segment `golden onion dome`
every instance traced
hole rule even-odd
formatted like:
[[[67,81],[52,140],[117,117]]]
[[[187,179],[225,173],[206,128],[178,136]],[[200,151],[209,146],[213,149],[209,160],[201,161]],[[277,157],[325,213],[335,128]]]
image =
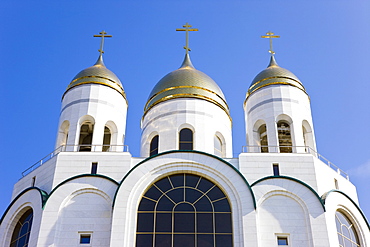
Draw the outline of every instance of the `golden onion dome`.
[[[68,86],[63,96],[71,89],[77,86],[85,84],[98,84],[107,86],[112,88],[120,93],[125,99],[127,102],[127,99],[121,82],[117,76],[105,66],[101,54],[96,63],[92,66],[83,70],[76,75],[72,80]]]
[[[182,98],[195,98],[205,100],[217,105],[225,111],[229,116],[229,109],[223,93],[214,80],[204,73],[194,68],[190,59],[189,54],[186,54],[185,58],[180,68],[171,72],[162,78],[156,85],[151,92],[144,108],[144,115],[154,106],[162,102],[173,99]]]
[[[276,85],[276,84],[293,86],[298,88],[305,92],[306,92],[304,86],[300,81],[293,73],[286,69],[279,67],[274,57],[275,56],[271,56],[270,62],[267,68],[262,71],[255,77],[250,86],[248,90],[246,98],[247,98],[253,93],[261,88],[271,85]]]

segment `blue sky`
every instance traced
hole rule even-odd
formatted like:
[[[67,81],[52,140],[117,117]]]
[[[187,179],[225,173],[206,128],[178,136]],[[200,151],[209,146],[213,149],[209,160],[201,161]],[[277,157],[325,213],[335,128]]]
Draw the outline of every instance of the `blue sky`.
[[[0,47],[2,48],[0,66],[1,75],[0,106],[0,141],[2,178],[0,182],[0,215],[4,212],[10,201],[12,186],[21,177],[21,172],[52,151],[54,147],[60,109],[61,97],[72,78],[81,70],[94,64],[97,59],[100,39],[92,37],[104,29],[114,37],[106,40],[104,62],[121,79],[129,102],[126,142],[133,156],[139,156],[140,134],[140,121],[145,103],[152,88],[165,74],[180,67],[184,54],[185,33],[174,31],[187,22],[200,30],[190,34],[191,59],[195,67],[211,76],[223,90],[230,108],[233,121],[233,137],[234,157],[246,146],[243,106],[245,94],[252,80],[269,63],[268,40],[259,38],[270,30],[282,38],[273,40],[278,64],[291,71],[300,78],[310,96],[317,144],[319,153],[348,173],[352,182],[357,186],[361,208],[370,219],[370,198],[369,194],[370,162],[369,146],[370,134],[370,96],[370,85],[368,73],[370,64],[370,1],[313,1],[293,0],[267,1],[251,0],[235,1],[231,0],[176,1],[86,1],[1,1],[0,11]]]

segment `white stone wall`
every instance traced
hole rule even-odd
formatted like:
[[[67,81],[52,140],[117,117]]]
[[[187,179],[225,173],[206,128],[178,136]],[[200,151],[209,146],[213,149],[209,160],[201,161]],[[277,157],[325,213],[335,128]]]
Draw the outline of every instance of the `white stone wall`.
[[[179,149],[179,131],[183,128],[190,128],[194,134],[194,150],[203,151],[214,155],[214,136],[217,134],[223,142],[224,147],[224,157],[232,158],[232,144],[231,121],[228,115],[219,107],[214,104],[204,100],[196,99],[175,99],[163,102],[155,106],[149,110],[142,120],[141,157],[149,157],[150,140],[156,135],[159,135],[159,152]]]

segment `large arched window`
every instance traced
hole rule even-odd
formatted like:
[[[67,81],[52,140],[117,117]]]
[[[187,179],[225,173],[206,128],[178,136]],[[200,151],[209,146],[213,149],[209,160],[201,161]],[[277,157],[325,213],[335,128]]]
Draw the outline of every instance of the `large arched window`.
[[[358,236],[355,228],[353,224],[348,218],[348,217],[339,211],[337,211],[336,214],[336,225],[339,243],[339,247],[355,247],[360,246],[360,244]]]
[[[193,150],[193,131],[187,128],[185,128],[181,130],[179,134],[179,150]]]
[[[142,198],[138,210],[137,222],[136,247],[177,247],[181,246],[208,247],[220,246],[225,247],[229,247],[233,246],[232,232],[232,218],[230,205],[226,196],[219,187],[207,179],[196,175],[188,174],[175,174],[164,178],[153,184],[147,191]]]
[[[282,120],[277,123],[278,137],[280,150],[281,153],[292,153],[292,142],[290,126],[286,121],[285,121]]]
[[[111,139],[112,136],[111,133],[110,129],[106,126],[104,128],[103,145],[102,151],[105,152],[106,152],[110,151]]]
[[[28,245],[31,230],[33,217],[33,211],[32,209],[28,209],[21,217],[16,224],[16,225],[13,232],[11,240],[10,247],[27,247]]]
[[[259,140],[260,145],[261,149],[261,153],[267,153],[268,151],[268,146],[267,131],[266,124],[263,124],[258,128]]]
[[[150,143],[150,156],[152,156],[158,154],[159,137],[159,136],[157,135],[153,137]]]

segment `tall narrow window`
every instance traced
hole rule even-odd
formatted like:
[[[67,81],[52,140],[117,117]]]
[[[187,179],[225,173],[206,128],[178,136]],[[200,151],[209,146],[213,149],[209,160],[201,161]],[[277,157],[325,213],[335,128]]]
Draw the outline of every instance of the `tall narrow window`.
[[[108,152],[110,150],[111,138],[111,132],[110,130],[106,125],[104,129],[103,146],[102,151],[104,152]]]
[[[339,211],[337,211],[335,216],[336,218],[336,224],[337,232],[338,236],[339,246],[346,247],[348,246],[353,247],[360,246],[360,244],[358,236],[355,228],[352,222],[348,219],[349,218]]]
[[[92,162],[91,170],[91,174],[97,174],[98,162]]]
[[[216,135],[214,137],[214,153],[216,156],[223,157],[223,147],[221,139]]]
[[[157,135],[153,137],[150,143],[150,156],[152,156],[158,154],[159,138],[159,136]]]
[[[210,247],[218,246],[227,247],[233,246],[232,227],[232,218],[230,205],[227,197],[224,193],[218,186],[207,179],[196,175],[180,173],[172,175],[164,178],[154,183],[146,192],[142,198],[138,209],[137,220],[136,247],[161,247],[166,246],[170,247],[183,246]]]
[[[33,211],[32,209],[28,209],[21,217],[16,224],[15,228],[13,232],[11,240],[10,247],[24,247],[28,246],[29,239],[32,226],[33,216]]]
[[[275,176],[279,176],[280,174],[279,168],[279,164],[275,163],[273,165],[273,175]]]
[[[279,121],[277,124],[278,135],[280,151],[282,153],[291,153],[292,151],[292,141],[290,127],[289,123],[288,123],[284,121]]]
[[[260,126],[258,130],[259,136],[259,140],[261,149],[261,153],[267,153],[268,151],[268,144],[267,133],[267,129],[265,124],[264,124]]]
[[[188,129],[189,128],[185,128],[181,130],[179,134],[179,150],[193,150],[193,134],[192,130]]]
[[[90,122],[85,122],[81,127],[80,131],[79,146],[79,151],[91,151],[92,146],[92,141],[94,124]]]

